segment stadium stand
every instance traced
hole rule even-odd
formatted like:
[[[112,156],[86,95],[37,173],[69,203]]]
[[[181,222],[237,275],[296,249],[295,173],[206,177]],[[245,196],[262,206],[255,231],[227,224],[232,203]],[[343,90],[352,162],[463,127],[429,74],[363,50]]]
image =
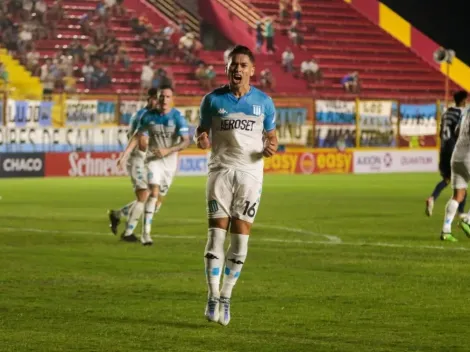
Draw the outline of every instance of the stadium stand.
[[[158,84],[169,78],[180,95],[202,95],[209,88],[224,83],[224,70],[223,51],[205,51],[200,47],[190,53],[180,46],[180,39],[184,34],[194,35],[196,46],[200,46],[198,21],[202,19],[186,12],[173,1],[131,1],[117,0],[112,10],[106,11],[105,0],[45,0],[46,11],[28,8],[30,0],[26,0],[22,10],[11,11],[11,5],[17,1],[3,2],[11,15],[4,15],[4,23],[18,23],[15,30],[17,37],[29,26],[34,34],[30,44],[20,44],[16,49],[13,39],[3,45],[13,51],[21,63],[42,80],[46,90],[86,93],[121,93],[138,94],[144,87],[141,76],[143,68],[149,61],[150,54],[153,65],[150,70],[156,72],[150,84]],[[295,94],[323,98],[384,98],[416,101],[441,98],[443,93],[444,76],[426,63],[388,34],[366,19],[349,5],[340,0],[301,1],[301,21],[293,21],[291,3],[286,7],[281,20],[278,0],[210,0],[223,6],[231,16],[236,16],[246,23],[246,29],[254,38],[258,20],[264,26],[268,17],[275,18],[274,56],[263,50],[257,56],[258,73],[254,83],[261,87],[270,74],[275,83],[271,95]],[[301,72],[301,63],[313,58],[320,67],[321,79],[311,82],[306,81]],[[358,91],[345,92],[343,78],[354,72],[358,72],[359,80]],[[282,54],[289,46],[295,57],[292,71],[286,72],[282,66]],[[45,64],[50,57],[62,70],[50,78]],[[215,76],[201,83],[196,74],[210,68]],[[75,60],[67,60],[68,55],[73,55]],[[197,70],[202,61],[206,66]],[[83,67],[89,56],[89,65]],[[458,89],[453,83],[450,89]]]
[[[327,0],[301,1],[301,19],[296,28],[303,39],[302,47],[294,46],[289,38],[289,31],[292,26],[292,7],[287,5],[287,18],[282,22],[279,15],[279,0],[215,0],[235,15],[243,19],[250,30],[256,30],[256,22],[262,20],[268,16],[275,18],[276,28],[275,44],[277,48],[278,63],[281,63],[280,54],[288,46],[293,48],[297,66],[304,60],[315,59],[320,66],[323,74],[323,82],[312,85],[316,96],[327,98],[347,97],[340,82],[341,78],[353,71],[358,71],[361,82],[361,97],[374,98],[387,98],[405,100],[424,100],[442,97],[444,84],[444,76],[433,68],[391,36],[364,17],[348,4],[341,0]],[[451,83],[451,89],[458,89],[457,85]]]

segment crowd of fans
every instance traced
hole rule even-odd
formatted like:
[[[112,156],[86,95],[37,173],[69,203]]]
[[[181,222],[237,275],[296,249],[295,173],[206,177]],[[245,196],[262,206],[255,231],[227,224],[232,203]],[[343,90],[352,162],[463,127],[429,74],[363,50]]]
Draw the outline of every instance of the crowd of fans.
[[[64,0],[56,0],[49,7],[44,0],[5,0],[0,3],[0,31],[2,44],[34,75],[40,77],[46,93],[65,91],[70,93],[74,93],[77,79],[83,81],[86,88],[90,90],[109,87],[113,81],[113,73],[117,70],[130,70],[132,63],[130,54],[131,48],[117,38],[110,21],[114,18],[125,16],[127,11],[123,6],[123,0],[100,0],[94,9],[85,12],[78,17],[80,35],[75,36],[68,44],[60,48],[53,57],[41,57],[36,47],[36,42],[58,38],[57,33],[58,24],[68,15],[64,12]],[[134,15],[128,23],[135,37],[135,43],[143,49],[147,60],[141,65],[140,86],[141,92],[164,85],[174,86],[174,76],[169,66],[156,67],[161,58],[185,62],[192,68],[191,73],[204,89],[211,90],[216,86],[216,72],[213,66],[207,64],[198,58],[202,45],[195,33],[191,32],[184,11],[177,11],[176,25],[163,25],[157,28],[152,25],[145,14]],[[292,42],[292,47],[303,49],[303,32],[301,0],[279,0],[279,17],[264,17],[256,25],[256,51],[261,52],[264,45],[267,53],[272,54],[276,53],[275,39],[276,23],[280,24],[282,29],[287,29],[287,33]],[[323,82],[323,74],[318,61],[313,58],[296,63],[294,51],[288,46],[280,56],[281,63],[285,72],[304,79],[308,85]],[[358,93],[360,89],[359,73],[355,71],[344,76],[340,81],[346,92]],[[258,79],[262,87],[271,92],[275,91],[275,79],[272,72],[268,67],[260,71]],[[226,62],[228,49],[223,55]]]
[[[256,51],[261,54],[264,43],[267,54],[273,54],[276,52],[275,39],[276,21],[286,33],[291,41],[292,46],[301,49],[306,49],[302,42],[304,42],[303,31],[313,34],[315,33],[315,27],[302,25],[302,13],[301,0],[279,0],[279,13],[278,17],[266,17],[257,22],[255,31],[256,43]],[[304,79],[309,87],[313,84],[323,82],[323,74],[320,66],[317,60],[313,57],[296,64],[295,55],[290,46],[288,47],[282,53],[280,57],[281,64],[285,72],[293,74],[296,77],[300,77]],[[356,94],[360,92],[360,81],[358,72],[354,71],[343,76],[339,81],[346,92]],[[275,81],[270,69],[263,69],[260,74],[260,82],[263,88],[269,91],[274,91]]]

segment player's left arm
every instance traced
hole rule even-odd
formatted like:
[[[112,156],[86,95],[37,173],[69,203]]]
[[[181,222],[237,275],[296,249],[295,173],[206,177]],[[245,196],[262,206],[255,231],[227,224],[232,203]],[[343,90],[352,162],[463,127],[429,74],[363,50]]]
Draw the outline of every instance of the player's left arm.
[[[178,143],[169,148],[170,149],[170,153],[178,152],[188,147],[190,143],[189,132],[189,128],[187,124],[186,120],[179,112],[176,119],[176,130],[177,134],[181,137],[181,141]]]
[[[263,125],[265,133],[266,140],[265,141],[265,146],[262,154],[266,157],[270,157],[274,155],[278,148],[278,142],[276,130],[276,111],[272,99],[269,97],[265,105],[264,118]]]

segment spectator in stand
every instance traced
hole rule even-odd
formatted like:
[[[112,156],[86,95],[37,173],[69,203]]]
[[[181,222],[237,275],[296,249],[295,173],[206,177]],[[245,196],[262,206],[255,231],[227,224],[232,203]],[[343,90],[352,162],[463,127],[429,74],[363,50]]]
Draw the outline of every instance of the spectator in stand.
[[[297,46],[298,47],[302,47],[303,43],[304,40],[303,35],[298,29],[298,27],[297,25],[293,23],[289,28],[288,32],[288,36],[291,41],[292,41],[293,45]]]
[[[38,18],[42,25],[47,23],[47,5],[44,0],[37,0],[35,3],[34,11],[36,14],[36,18]]]
[[[307,60],[302,62],[301,67],[301,72],[303,76],[308,82],[309,83],[314,83],[322,79],[322,74],[319,66],[315,60],[313,59],[312,59],[308,61]]]
[[[159,68],[156,73],[152,84],[152,88],[154,88],[158,89],[163,86],[169,86],[173,87],[173,82],[168,75],[166,70],[162,68]]]
[[[80,29],[82,34],[85,35],[89,35],[93,33],[93,30],[90,22],[92,18],[92,13],[84,13],[84,14],[80,16],[79,21]]]
[[[359,75],[357,71],[352,72],[346,75],[341,79],[341,83],[343,86],[346,92],[353,93],[359,93],[360,89]]]
[[[144,50],[146,54],[147,57],[152,57],[156,56],[157,52],[157,44],[154,40],[154,39],[150,37],[149,32],[146,31],[142,33],[140,41],[140,45]]]
[[[215,88],[216,84],[216,72],[214,71],[214,67],[211,65],[207,67],[205,74],[207,78],[208,86],[208,90],[211,90]]]
[[[116,8],[116,0],[104,0],[104,4],[106,8],[106,10],[109,16],[113,16],[115,14]]]
[[[206,67],[205,63],[201,62],[198,66],[195,71],[195,77],[199,82],[201,86],[205,89],[209,90],[208,87],[208,82],[206,74]]]
[[[279,0],[279,17],[281,24],[285,22],[285,21],[288,17],[288,8],[289,0]]]
[[[125,16],[126,14],[126,10],[124,6],[123,5],[124,0],[116,0],[116,6],[115,4],[116,12],[116,16]]]
[[[46,99],[49,100],[51,99],[51,94],[53,94],[55,85],[55,69],[50,58],[48,58],[45,63],[41,66],[41,70],[40,79],[43,86],[43,94]]]
[[[94,88],[105,88],[109,86],[111,82],[111,78],[109,74],[107,69],[103,66],[100,60],[96,60],[94,66],[94,70],[92,78]]]
[[[97,4],[96,9],[95,7],[96,14],[101,22],[107,22],[109,18],[108,8],[107,8],[105,3],[104,0],[100,0]]]
[[[33,38],[33,34],[28,24],[23,24],[19,33],[19,41],[20,39],[19,46],[19,51],[23,53],[25,53],[31,49],[31,42]]]
[[[23,21],[29,21],[31,17],[32,12],[34,5],[33,1],[31,0],[23,0],[21,17]]]
[[[282,65],[285,71],[287,72],[291,72],[293,71],[294,63],[294,59],[295,57],[293,53],[289,47],[287,47],[285,51],[282,54]]]
[[[141,98],[152,86],[152,84],[155,75],[153,67],[153,63],[150,59],[142,66],[141,79],[141,90],[140,94]]]
[[[78,64],[80,62],[84,60],[85,55],[85,51],[82,45],[79,40],[75,37],[70,45],[69,44],[68,51],[68,55],[71,55],[74,59],[74,64]]]
[[[273,76],[272,73],[268,67],[260,72],[260,82],[263,89],[268,90],[272,92],[274,91],[275,81]]]
[[[274,41],[274,23],[272,18],[267,16],[264,20],[264,25],[265,23],[264,30],[264,36],[266,40],[266,49],[268,53],[268,54],[272,54],[275,52]]]
[[[91,89],[93,85],[93,78],[94,68],[91,64],[89,60],[86,60],[84,65],[83,65],[81,70],[84,78],[85,86],[86,88]]]
[[[88,43],[85,48],[85,52],[84,54],[85,60],[89,61],[90,62],[94,62],[92,61],[98,58],[98,52],[99,48],[94,39],[92,38],[90,38]]]
[[[177,11],[177,14],[176,21],[178,25],[180,31],[185,34],[189,32],[190,30],[190,29],[187,23],[187,19],[185,11],[182,9],[181,9]]]
[[[129,56],[127,47],[123,44],[122,44],[118,46],[118,50],[117,55],[116,55],[114,64],[117,65],[117,64],[121,64],[127,69],[130,67],[131,63],[130,56]]]
[[[5,88],[8,83],[8,72],[7,72],[5,67],[3,63],[1,61],[0,64],[0,81],[2,84],[2,88]]]
[[[60,21],[62,20],[65,14],[65,12],[63,9],[63,1],[61,0],[56,0],[47,12],[48,18],[49,20]]]
[[[260,53],[264,42],[264,38],[262,24],[260,21],[257,21],[256,24],[256,52],[259,53]]]
[[[301,9],[300,0],[292,0],[292,6],[293,20],[292,24],[296,26],[301,22]]]
[[[40,70],[41,68],[39,64],[40,54],[36,49],[36,47],[34,43],[33,44],[32,42],[31,49],[26,55],[26,65],[27,69],[31,72],[33,76],[39,76],[40,74]]]
[[[190,63],[193,62],[194,58],[193,52],[195,51],[195,38],[194,34],[191,32],[186,34],[180,38],[178,47],[181,51],[183,54],[183,58],[185,61]]]

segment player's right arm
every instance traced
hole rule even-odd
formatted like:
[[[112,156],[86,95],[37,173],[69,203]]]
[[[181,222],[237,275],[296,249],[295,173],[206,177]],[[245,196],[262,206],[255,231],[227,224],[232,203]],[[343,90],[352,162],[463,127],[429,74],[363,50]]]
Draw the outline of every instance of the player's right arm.
[[[143,109],[137,112],[131,119],[129,125],[128,138],[128,142],[126,147],[124,151],[117,161],[118,168],[122,168],[124,163],[127,159],[129,155],[139,144],[139,136],[137,135],[137,131],[139,127],[140,122],[145,112]]]
[[[194,139],[196,143],[198,148],[202,149],[206,149],[210,148],[210,144],[209,135],[212,123],[211,106],[210,95],[205,95],[201,102],[200,109],[200,122],[195,134]]]

